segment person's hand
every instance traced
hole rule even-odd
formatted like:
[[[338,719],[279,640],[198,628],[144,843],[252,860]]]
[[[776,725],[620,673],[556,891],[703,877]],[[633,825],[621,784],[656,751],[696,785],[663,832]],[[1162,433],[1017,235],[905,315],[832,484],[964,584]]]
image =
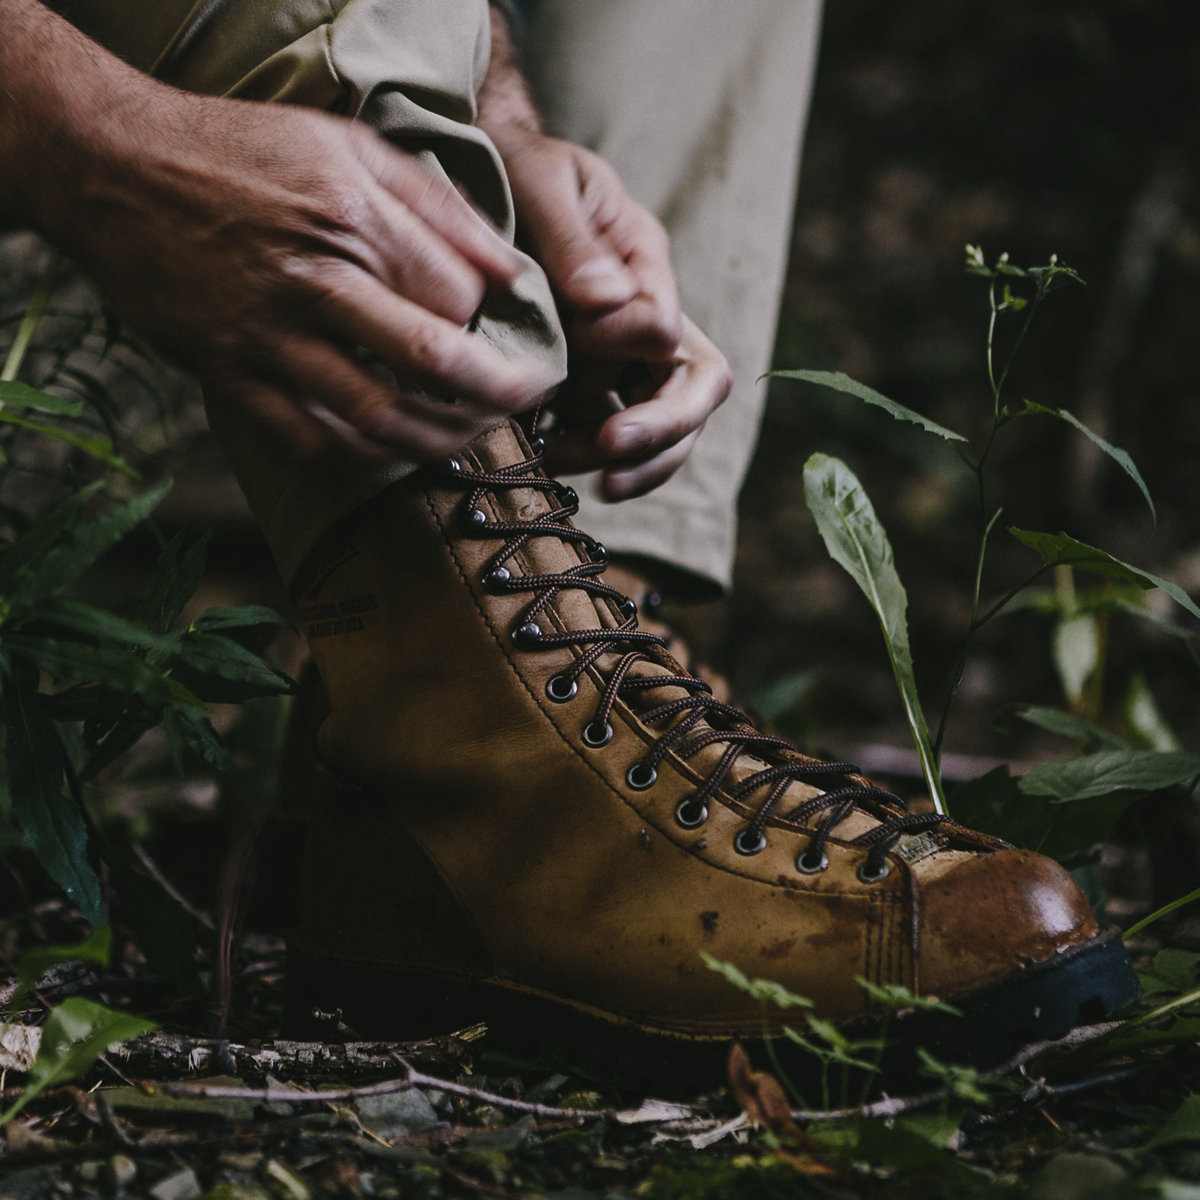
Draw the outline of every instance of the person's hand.
[[[513,192],[519,235],[547,274],[559,303],[571,353],[570,375],[553,404],[562,434],[549,439],[555,471],[601,469],[603,494],[610,500],[626,499],[657,487],[682,464],[709,415],[728,395],[731,379],[724,357],[680,311],[667,236],[654,216],[630,197],[612,169],[592,152],[518,124],[490,131],[503,157]]]
[[[0,70],[21,104],[0,116],[0,218],[32,225],[83,263],[111,307],[137,331],[197,373],[221,404],[245,409],[284,454],[306,455],[348,446],[428,459],[451,453],[485,424],[537,404],[557,380],[543,363],[512,359],[466,329],[488,288],[511,286],[523,261],[449,183],[363,126],[311,110],[198,96],[167,87],[126,66],[31,0],[15,0],[0,15]]]

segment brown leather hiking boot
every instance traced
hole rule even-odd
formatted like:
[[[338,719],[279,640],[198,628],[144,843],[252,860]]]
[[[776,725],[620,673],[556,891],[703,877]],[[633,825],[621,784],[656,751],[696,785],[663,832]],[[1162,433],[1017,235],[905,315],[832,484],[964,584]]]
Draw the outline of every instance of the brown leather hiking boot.
[[[761,1006],[703,965],[701,951],[812,999],[820,1016],[842,1023],[871,1017],[871,1005],[857,977],[952,1001],[967,1015],[932,1031],[942,1047],[993,1056],[1030,1037],[1054,1036],[1133,999],[1137,988],[1118,936],[1101,933],[1078,887],[1057,864],[933,815],[915,815],[844,763],[818,761],[758,729],[679,666],[654,636],[639,629],[635,606],[604,581],[604,550],[570,523],[576,497],[540,472],[540,446],[506,424],[477,439],[447,466],[394,486],[365,505],[323,542],[297,582],[298,603],[332,706],[317,739],[328,782],[313,818],[298,933],[289,960],[292,1018],[335,1010],[358,1035],[417,1038],[482,1020],[508,1037],[619,1045],[633,1051],[714,1047],[764,1031]]]

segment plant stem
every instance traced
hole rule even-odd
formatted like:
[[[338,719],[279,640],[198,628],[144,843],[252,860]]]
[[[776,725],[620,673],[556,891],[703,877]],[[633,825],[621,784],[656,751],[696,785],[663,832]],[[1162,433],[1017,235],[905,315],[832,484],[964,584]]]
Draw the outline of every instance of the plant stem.
[[[11,382],[16,379],[36,328],[42,316],[53,289],[57,266],[56,260],[52,257],[39,279],[28,308],[21,322],[0,372],[0,382]]]

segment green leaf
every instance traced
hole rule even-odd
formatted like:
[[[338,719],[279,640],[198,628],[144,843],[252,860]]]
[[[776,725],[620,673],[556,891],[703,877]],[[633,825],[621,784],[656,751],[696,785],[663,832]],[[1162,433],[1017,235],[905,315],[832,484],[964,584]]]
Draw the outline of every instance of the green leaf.
[[[880,623],[907,720],[921,762],[923,775],[936,811],[946,813],[945,796],[928,729],[917,691],[906,622],[907,596],[894,565],[893,552],[885,532],[857,478],[841,460],[815,453],[804,466],[805,498],[829,553],[852,577],[868,599]]]
[[[143,595],[139,608],[140,619],[148,626],[164,631],[173,626],[198,587],[204,571],[211,534],[209,530],[190,540],[187,531],[181,531],[170,540],[159,555],[155,579]]]
[[[70,634],[71,639],[111,645],[123,649],[157,650],[166,657],[175,649],[175,639],[155,634],[144,626],[67,596],[53,596],[40,603],[36,612],[16,626],[24,633],[36,633],[44,636]]]
[[[56,728],[43,709],[36,694],[37,678],[33,671],[22,668],[0,678],[0,713],[5,729],[5,758],[1,785],[7,791],[14,816],[39,861],[93,926],[101,924],[100,882],[88,860],[88,829],[80,808],[63,790],[64,753]]]
[[[56,945],[36,946],[25,952],[19,958],[16,971],[18,986],[8,1004],[8,1012],[19,1013],[28,994],[50,970],[63,964],[81,961],[93,962],[102,967],[108,966],[111,952],[111,932],[108,927],[97,925],[83,942],[68,946]]]
[[[1200,609],[1177,584],[1122,562],[1104,551],[1081,542],[1062,532],[1052,535],[1010,527],[1010,532],[1019,541],[1039,554],[1048,566],[1065,565],[1107,577],[1118,578],[1137,585],[1145,590],[1158,587],[1194,616],[1200,619]]]
[[[1150,510],[1153,521],[1157,525],[1157,515],[1155,506],[1148,488],[1134,461],[1126,451],[1114,446],[1092,430],[1068,410],[1048,408],[1025,399],[1025,412],[1053,417],[1065,422],[1082,433],[1105,454],[1120,466],[1140,490]]]
[[[1144,793],[1191,783],[1200,776],[1200,755],[1175,752],[1113,750],[1087,755],[1070,761],[1039,764],[1020,778],[1019,787],[1027,795],[1049,796],[1059,803],[1069,803],[1108,796],[1122,792]]]
[[[1166,1145],[1188,1142],[1200,1141],[1200,1095],[1193,1094],[1188,1096],[1140,1148],[1143,1152]]]
[[[1115,750],[1127,748],[1121,738],[1099,726],[1068,713],[1044,706],[1025,706],[1016,710],[1016,715],[1034,726],[1070,739]]]
[[[812,1000],[791,992],[778,983],[770,980],[749,978],[731,963],[717,959],[702,951],[701,957],[708,968],[718,973],[739,990],[763,1003],[770,1003],[782,1008],[812,1008]]]
[[[1158,951],[1149,968],[1138,972],[1144,994],[1161,993],[1182,994],[1195,988],[1200,977],[1200,953],[1170,948]]]
[[[74,641],[16,633],[7,636],[5,642],[10,652],[48,672],[57,680],[80,681],[102,684],[120,691],[128,691],[152,703],[177,702],[200,704],[199,700],[182,684],[138,655],[114,646],[97,646]]]
[[[271,667],[257,654],[229,638],[210,633],[188,633],[181,639],[176,655],[174,670],[178,678],[204,700],[212,702],[238,702],[255,697],[289,693],[293,685],[287,676]]]
[[[198,615],[191,625],[192,630],[209,633],[233,630],[252,630],[268,626],[287,629],[292,623],[275,609],[260,605],[247,605],[238,607],[212,607]]]
[[[45,1090],[82,1076],[110,1046],[155,1030],[155,1023],[129,1014],[119,1013],[81,997],[70,997],[53,1009],[43,1026],[40,1047],[25,1089],[10,1108],[0,1116],[0,1127],[8,1122]]]
[[[840,372],[804,370],[779,370],[768,373],[769,378],[787,378],[823,386],[861,400],[890,414],[895,419],[915,424],[946,441],[966,442],[965,437],[931,420]]]
[[[170,481],[166,480],[154,488],[128,501],[114,503],[110,510],[90,518],[83,510],[83,502],[97,490],[92,488],[71,499],[51,516],[49,530],[53,539],[47,546],[44,534],[34,538],[33,545],[41,553],[31,554],[23,539],[12,545],[2,561],[3,569],[0,573],[0,593],[8,595],[11,608],[34,607],[44,598],[72,582],[150,514],[170,488]]]
[[[1018,846],[1034,850],[1066,863],[1077,862],[1097,845],[1109,839],[1121,816],[1136,797],[1136,793],[1120,793],[1075,805],[1058,803],[1048,796],[1025,794],[1020,787],[1020,781],[1011,777],[1007,767],[998,767],[980,778],[957,785],[952,794],[955,817],[965,825],[990,833]]]
[[[82,411],[83,405],[78,401],[57,396],[16,381],[0,381],[0,405],[7,409],[15,409],[20,411],[31,410],[76,418]]]
[[[114,453],[112,443],[109,439],[85,435],[57,426],[26,420],[6,411],[0,410],[0,421],[28,431],[51,437],[71,445],[108,466],[133,478],[138,478],[138,472]]]

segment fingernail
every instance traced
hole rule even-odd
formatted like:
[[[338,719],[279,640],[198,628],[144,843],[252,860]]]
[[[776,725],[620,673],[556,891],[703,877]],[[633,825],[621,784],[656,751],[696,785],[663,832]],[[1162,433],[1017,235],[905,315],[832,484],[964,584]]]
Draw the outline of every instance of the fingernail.
[[[585,301],[604,304],[617,304],[628,300],[634,295],[636,290],[633,278],[620,260],[609,254],[587,261],[573,274],[568,282],[568,287],[576,302]]]

